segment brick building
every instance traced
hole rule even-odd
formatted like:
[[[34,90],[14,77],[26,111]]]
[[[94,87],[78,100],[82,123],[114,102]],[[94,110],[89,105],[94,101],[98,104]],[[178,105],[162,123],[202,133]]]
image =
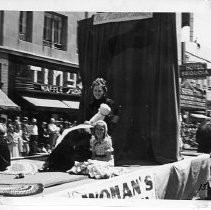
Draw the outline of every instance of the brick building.
[[[21,107],[21,111],[20,115],[29,115],[29,117],[35,117],[41,120],[48,120],[51,116],[67,118],[71,120],[75,120],[79,107],[80,95],[81,91],[79,83],[78,66],[77,41],[77,21],[85,18],[87,14],[84,12],[58,12],[36,11],[0,11],[0,81],[2,84],[2,90],[17,104]]]

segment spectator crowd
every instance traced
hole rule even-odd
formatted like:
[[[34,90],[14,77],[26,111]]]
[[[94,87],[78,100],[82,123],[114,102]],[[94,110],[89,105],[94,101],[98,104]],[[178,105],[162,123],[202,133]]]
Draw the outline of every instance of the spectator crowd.
[[[181,125],[181,134],[183,149],[197,149],[198,145],[198,143],[196,141],[196,133],[198,128],[200,124],[201,123],[194,123],[196,124],[192,123],[188,124],[184,122],[182,122]]]
[[[47,122],[39,122],[39,125],[36,118],[29,119],[28,117],[22,117],[16,116],[14,120],[2,118],[0,118],[0,122],[6,125],[7,129],[6,136],[7,143],[9,148],[11,158],[12,157],[19,157],[32,155],[40,153],[51,153],[55,147],[57,142],[58,137],[61,135],[64,130],[73,126],[77,123],[76,122],[72,123],[67,120],[64,121],[61,117],[58,121],[51,117],[48,124]]]

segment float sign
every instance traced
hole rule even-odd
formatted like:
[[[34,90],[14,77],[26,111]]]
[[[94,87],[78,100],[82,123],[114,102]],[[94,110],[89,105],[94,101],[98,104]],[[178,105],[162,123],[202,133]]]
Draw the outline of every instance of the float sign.
[[[88,198],[103,199],[101,198],[108,199],[129,199],[133,198],[144,199],[156,199],[155,187],[154,174],[148,173],[143,173],[143,170],[138,170],[131,173],[127,173],[119,176],[97,182],[92,183],[78,187],[73,188],[58,192],[53,194],[52,196],[64,197],[73,198]]]

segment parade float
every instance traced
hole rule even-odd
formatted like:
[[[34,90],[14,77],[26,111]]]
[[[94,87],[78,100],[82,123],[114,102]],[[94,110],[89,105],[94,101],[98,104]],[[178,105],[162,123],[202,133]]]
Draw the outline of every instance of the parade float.
[[[203,199],[207,197],[208,182],[210,175],[210,156],[206,154],[183,155],[180,150],[179,143],[179,83],[177,50],[176,13],[99,13],[89,18],[79,21],[78,28],[79,63],[83,86],[80,108],[81,112],[80,121],[84,123],[85,109],[91,95],[89,88],[92,81],[99,76],[104,78],[108,81],[110,92],[108,93],[121,107],[120,121],[113,134],[115,166],[128,169],[124,174],[108,179],[93,179],[85,175],[74,175],[63,172],[26,173],[23,177],[15,178],[15,174],[7,171],[0,174],[0,182],[2,186],[1,195],[12,196],[14,200],[21,196],[28,195],[32,197],[49,198],[53,200],[59,198],[74,199],[72,198],[119,199],[133,198],[144,199]],[[33,159],[15,160],[13,161],[27,161],[39,168],[43,161]]]

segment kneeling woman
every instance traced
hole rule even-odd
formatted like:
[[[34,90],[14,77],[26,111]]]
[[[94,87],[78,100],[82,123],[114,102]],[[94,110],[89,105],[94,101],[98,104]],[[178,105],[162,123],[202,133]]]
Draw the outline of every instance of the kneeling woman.
[[[100,178],[109,178],[113,176],[119,175],[120,171],[119,170],[114,168],[114,162],[112,142],[111,138],[108,134],[107,124],[104,121],[100,120],[95,123],[95,124],[93,128],[93,134],[90,141],[90,148],[92,152],[92,159],[90,159],[84,162],[78,162],[76,161],[74,166],[68,171],[66,172],[77,174],[86,174],[90,176],[91,177],[99,179]]]

